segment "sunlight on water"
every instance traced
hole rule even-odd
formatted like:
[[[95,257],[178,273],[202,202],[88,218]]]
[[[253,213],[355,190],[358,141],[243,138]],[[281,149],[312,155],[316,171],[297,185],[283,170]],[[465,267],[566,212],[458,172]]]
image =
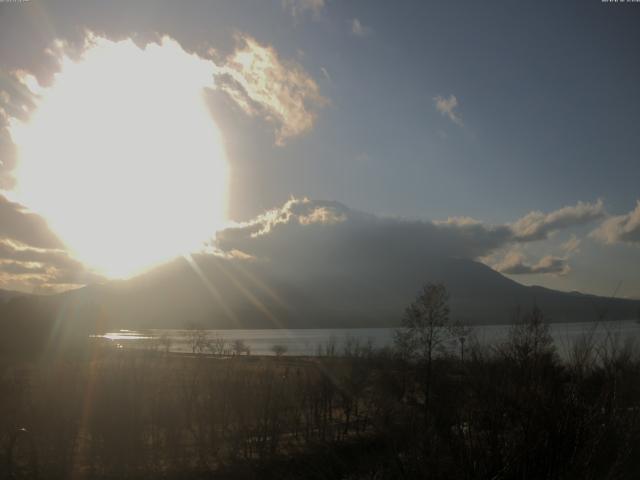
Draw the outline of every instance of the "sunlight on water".
[[[357,340],[362,348],[370,343],[373,348],[382,348],[392,346],[395,328],[355,328],[353,329],[267,329],[245,330],[206,330],[202,332],[208,341],[222,339],[229,346],[236,340],[242,340],[254,355],[274,355],[273,348],[276,344],[285,347],[288,355],[314,356],[318,354],[318,350],[333,346],[337,355],[341,355],[348,341]],[[590,322],[580,323],[560,323],[550,324],[551,332],[560,355],[564,357],[572,344],[588,335],[592,335],[594,342],[598,343],[608,337],[622,343],[629,341],[640,342],[640,324],[634,321],[614,321],[596,325]],[[135,348],[158,346],[162,338],[172,353],[193,353],[193,331],[173,329],[127,330],[123,329],[94,337],[120,342],[117,344]],[[506,340],[511,325],[484,325],[473,328],[471,339],[482,345],[495,346]],[[456,348],[456,340],[451,340],[451,349]]]
[[[93,335],[92,338],[101,338],[114,341],[141,340],[147,340],[155,338],[153,335],[146,335],[136,331],[126,330],[120,330],[116,332],[112,332],[102,335]]]

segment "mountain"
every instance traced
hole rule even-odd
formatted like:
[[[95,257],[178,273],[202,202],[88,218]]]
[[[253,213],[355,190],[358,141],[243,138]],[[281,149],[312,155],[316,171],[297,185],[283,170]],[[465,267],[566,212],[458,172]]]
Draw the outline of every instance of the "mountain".
[[[21,292],[14,291],[8,290],[4,290],[0,289],[0,304],[1,304],[5,303],[14,298],[25,297],[27,297],[31,295]]]
[[[244,262],[207,255],[198,255],[190,262],[181,258],[132,279],[90,286],[51,297],[46,301],[77,321],[94,323],[98,329],[123,328],[178,328],[196,326],[211,328],[317,328],[397,326],[403,311],[425,282],[442,282],[449,290],[452,318],[473,324],[511,322],[518,307],[526,310],[536,303],[552,322],[591,321],[601,318],[614,319],[633,319],[640,313],[640,301],[607,298],[573,292],[567,293],[539,287],[527,287],[511,280],[481,263],[464,259],[438,258],[422,259],[409,269],[402,265],[364,264],[361,271],[324,270],[290,282],[283,272],[276,273],[268,264],[250,261]]]

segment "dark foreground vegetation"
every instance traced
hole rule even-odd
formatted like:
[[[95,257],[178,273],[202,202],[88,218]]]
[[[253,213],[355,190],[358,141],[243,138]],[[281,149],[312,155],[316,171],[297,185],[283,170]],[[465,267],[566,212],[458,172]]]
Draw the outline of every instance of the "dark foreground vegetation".
[[[340,351],[327,347],[318,358],[256,357],[245,355],[173,355],[159,348],[133,351],[108,349],[96,343],[77,350],[18,360],[5,356],[0,368],[0,478],[67,478],[376,479],[599,479],[640,478],[640,357],[631,345],[612,335],[596,345],[588,334],[571,348],[568,358],[559,359],[540,310],[522,315],[504,344],[489,348],[475,344],[469,330],[449,323],[445,291],[429,285],[408,309],[394,349],[378,351],[353,339]],[[456,348],[440,349],[454,341]]]

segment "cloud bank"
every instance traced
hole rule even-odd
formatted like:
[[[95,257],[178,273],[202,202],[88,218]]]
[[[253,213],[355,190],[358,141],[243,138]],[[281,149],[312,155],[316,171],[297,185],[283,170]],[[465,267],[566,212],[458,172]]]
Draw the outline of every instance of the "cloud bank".
[[[291,199],[280,208],[272,210],[245,224],[218,232],[214,247],[224,254],[240,252],[248,258],[310,271],[335,268],[335,264],[353,264],[359,258],[373,258],[382,264],[404,265],[425,258],[459,258],[473,260],[488,256],[508,246],[546,239],[553,232],[590,222],[599,217],[603,202],[587,203],[583,202],[548,213],[533,212],[510,224],[490,225],[468,217],[456,217],[441,221],[422,221],[380,216],[353,210],[338,202]],[[545,256],[535,265],[528,265],[520,254],[510,254],[495,268],[509,274],[564,274],[568,271],[567,257]],[[568,252],[577,249],[579,241],[574,237],[563,247]]]
[[[409,277],[420,275],[420,264],[425,268],[446,259],[476,260],[494,254],[502,249],[544,239],[553,232],[592,221],[602,209],[601,202],[589,203],[583,202],[548,213],[533,212],[510,224],[492,225],[467,217],[456,217],[441,221],[412,220],[394,217],[383,217],[351,209],[338,202],[291,198],[281,207],[268,211],[249,222],[219,231],[210,248],[216,255],[231,259],[240,264],[250,264],[272,277],[285,279],[328,278],[336,274],[346,278],[366,278],[374,273],[380,277],[399,278],[407,271]],[[26,288],[57,289],[104,281],[102,277],[88,270],[66,252],[41,218],[17,204],[0,197],[0,215],[10,220],[11,227],[0,231],[0,285]],[[536,264],[528,264],[521,254],[509,254],[492,268],[506,274],[563,274],[569,271],[568,255],[578,247],[580,241],[573,236],[563,247],[566,253],[564,257],[546,255]]]

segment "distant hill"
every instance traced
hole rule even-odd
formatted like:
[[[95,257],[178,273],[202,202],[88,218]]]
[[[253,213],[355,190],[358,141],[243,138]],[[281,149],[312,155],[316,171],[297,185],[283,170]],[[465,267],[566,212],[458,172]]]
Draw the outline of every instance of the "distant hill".
[[[356,271],[346,274],[338,269],[307,277],[294,283],[288,282],[285,276],[273,274],[268,265],[258,262],[240,262],[202,255],[195,258],[197,269],[183,258],[173,261],[133,279],[92,286],[54,296],[49,300],[78,320],[81,311],[101,328],[179,328],[197,325],[208,328],[317,328],[397,326],[406,306],[425,282],[441,282],[448,288],[453,318],[472,324],[508,323],[513,320],[516,308],[529,309],[534,303],[541,308],[549,320],[554,322],[593,321],[604,315],[608,319],[635,319],[640,309],[640,301],[607,298],[573,292],[567,293],[539,287],[527,287],[511,280],[481,263],[463,259],[421,259],[407,276],[406,266],[382,265],[378,268],[370,264],[366,265],[366,276]]]
[[[5,303],[13,298],[30,296],[31,295],[21,292],[14,291],[8,290],[4,290],[0,289],[0,303]]]

